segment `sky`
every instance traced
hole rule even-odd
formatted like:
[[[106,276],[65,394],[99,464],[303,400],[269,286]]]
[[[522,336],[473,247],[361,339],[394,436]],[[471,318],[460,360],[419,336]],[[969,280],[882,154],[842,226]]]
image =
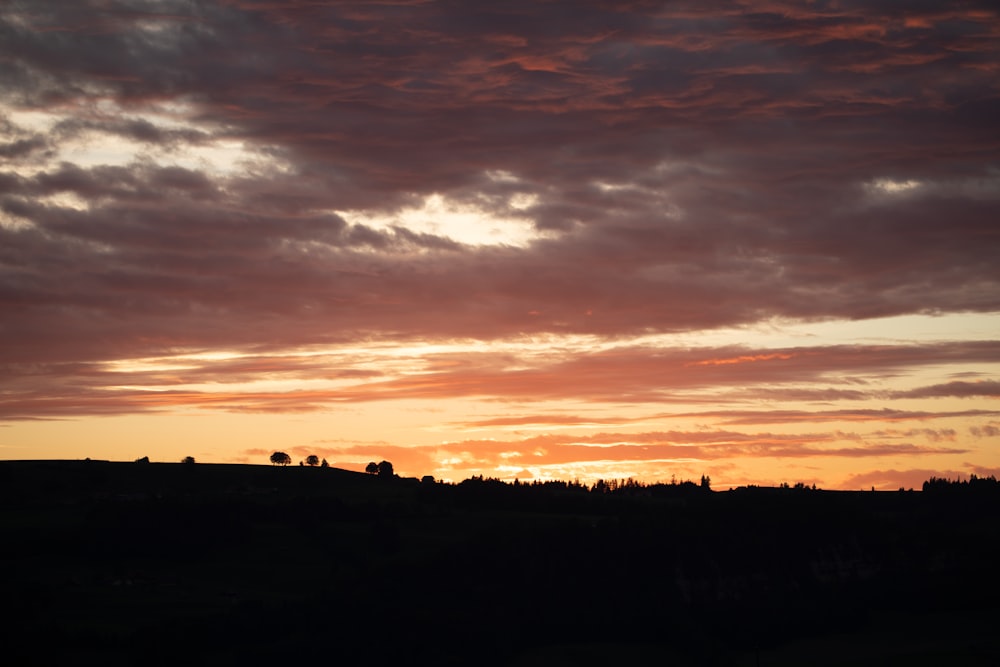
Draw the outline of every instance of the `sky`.
[[[799,482],[831,489],[916,488],[927,478],[1000,474],[1000,34],[996,2],[562,1],[507,2],[275,0],[10,0],[0,3],[0,459],[103,459],[266,464],[275,449],[359,471],[370,461],[390,460],[399,475],[458,481],[477,474],[513,481],[631,478],[647,482],[710,478],[714,488]]]

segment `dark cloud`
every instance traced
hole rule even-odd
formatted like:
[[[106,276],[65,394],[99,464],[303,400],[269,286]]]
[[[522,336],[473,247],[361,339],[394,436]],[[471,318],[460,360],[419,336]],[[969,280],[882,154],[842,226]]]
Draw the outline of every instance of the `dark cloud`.
[[[975,437],[980,438],[995,437],[1000,436],[1000,428],[992,424],[988,424],[981,426],[976,426],[970,427],[970,433]]]
[[[36,137],[27,138],[0,144],[0,157],[7,159],[16,159],[29,156],[47,147],[48,143],[43,137],[35,136]]]
[[[884,422],[925,421],[942,418],[994,416],[997,411],[979,410],[953,411],[918,411],[883,408],[881,409],[841,409],[816,411],[788,410],[780,409],[763,411],[741,410],[719,411],[708,411],[693,413],[677,413],[674,417],[686,417],[715,418],[728,425],[753,425],[840,422]]]
[[[974,381],[976,382],[957,381],[936,385],[928,386],[897,393],[896,397],[905,398],[950,397],[1000,397],[1000,381],[986,380]]]
[[[64,140],[90,133],[101,135],[115,135],[147,144],[163,145],[167,147],[196,146],[207,142],[210,136],[207,132],[190,129],[165,129],[143,118],[76,118],[60,121],[52,130],[53,135]]]
[[[8,6],[0,15],[16,106],[44,110],[77,103],[86,112],[57,124],[56,137],[98,132],[181,150],[223,135],[281,155],[290,171],[216,176],[178,168],[57,166],[31,178],[7,180],[4,211],[43,230],[49,244],[74,247],[51,280],[73,283],[111,255],[119,264],[160,265],[160,281],[187,283],[171,250],[195,242],[207,260],[197,269],[203,286],[170,301],[191,310],[212,310],[213,295],[232,299],[235,281],[249,294],[285,290],[278,300],[307,319],[302,331],[330,330],[328,303],[348,317],[336,330],[484,337],[543,331],[610,334],[734,325],[770,316],[862,318],[931,311],[996,310],[999,277],[992,253],[999,136],[985,120],[999,99],[989,84],[996,64],[995,14],[990,5],[907,9],[862,5],[817,10],[779,2],[748,11],[738,3],[706,9],[694,4],[508,3],[503,9],[427,4],[164,2],[149,4],[34,3]],[[349,228],[320,210],[392,209],[432,191],[499,210],[513,193],[537,198],[524,213],[557,237],[522,249],[474,249],[400,227],[394,235],[358,224]],[[190,106],[185,129],[162,127],[139,114],[147,106],[172,101]],[[40,193],[69,190],[91,202],[86,214],[32,203]],[[142,315],[117,309],[109,297],[105,310],[92,312],[93,335]],[[267,305],[233,301],[227,318],[260,321]],[[23,256],[39,244],[31,233],[6,234],[5,242]],[[921,186],[897,194],[871,189],[878,179]],[[39,148],[37,138],[13,141],[4,150],[18,154]],[[341,284],[350,274],[349,289],[293,290],[291,285]],[[95,105],[109,97],[121,107],[120,116]],[[485,177],[502,171],[515,179],[516,186]],[[400,257],[400,245],[425,253]],[[70,296],[67,308],[88,307]]]

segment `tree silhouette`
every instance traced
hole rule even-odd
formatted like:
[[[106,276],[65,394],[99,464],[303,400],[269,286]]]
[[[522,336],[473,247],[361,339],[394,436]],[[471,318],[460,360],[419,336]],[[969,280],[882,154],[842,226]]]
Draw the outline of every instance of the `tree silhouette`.
[[[323,468],[327,468],[330,466],[325,458],[322,460],[321,467]]]
[[[364,471],[369,474],[379,474],[379,466],[380,465],[373,461],[369,462]]]
[[[135,460],[135,463],[142,464],[146,464],[150,463],[148,456],[144,456]]]
[[[377,466],[377,474],[381,477],[392,477],[394,473],[393,466],[391,462],[383,460]]]
[[[193,464],[196,462],[194,457],[192,456],[187,456],[183,458],[181,462],[185,464]]]
[[[310,466],[315,466],[319,465],[319,459],[317,455],[311,454],[305,459],[305,463]]]
[[[278,451],[275,451],[270,457],[270,462],[274,465],[279,465],[286,466],[290,464],[291,460],[290,456],[286,453]]]

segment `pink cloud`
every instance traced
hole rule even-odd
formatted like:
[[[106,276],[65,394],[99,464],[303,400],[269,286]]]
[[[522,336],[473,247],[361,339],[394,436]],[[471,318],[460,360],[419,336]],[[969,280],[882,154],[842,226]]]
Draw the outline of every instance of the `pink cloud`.
[[[0,397],[0,417],[20,418],[143,412],[185,406],[237,412],[303,412],[341,403],[412,399],[446,399],[470,396],[505,401],[574,400],[583,402],[689,404],[706,401],[698,392],[713,388],[716,402],[736,402],[760,398],[794,400],[882,399],[886,392],[866,388],[869,380],[948,362],[993,362],[1000,354],[1000,345],[989,342],[893,346],[841,346],[787,349],[763,354],[746,354],[742,348],[700,349],[627,347],[551,360],[479,353],[428,355],[422,357],[423,373],[385,377],[392,364],[351,357],[254,355],[218,361],[186,362],[176,370],[110,372],[99,364],[62,363],[48,364],[8,363],[8,391]],[[928,419],[953,413],[899,411],[888,408],[807,412],[777,408],[762,412],[740,410],[682,412],[667,416],[716,418],[733,424],[760,423]],[[263,376],[294,380],[346,380],[347,386],[286,391],[255,391],[234,386]],[[959,382],[903,395],[990,394],[995,381]],[[217,389],[180,390],[169,387],[210,383],[218,385]],[[526,422],[558,424],[559,417],[529,418]],[[860,388],[846,391],[835,386],[846,382]],[[804,392],[799,387],[806,382],[818,387]],[[496,419],[480,425],[506,425]],[[507,426],[523,417],[510,417]],[[754,361],[727,362],[746,358]]]
[[[899,397],[915,398],[936,397],[1000,397],[1000,381],[986,380],[971,381],[955,381],[943,384],[923,387],[898,393]]]

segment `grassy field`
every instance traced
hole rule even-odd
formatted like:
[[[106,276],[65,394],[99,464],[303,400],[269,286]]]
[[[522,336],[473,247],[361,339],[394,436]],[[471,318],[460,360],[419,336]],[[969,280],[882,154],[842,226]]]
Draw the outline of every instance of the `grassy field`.
[[[362,664],[608,665],[840,665],[1000,664],[1000,644],[992,631],[1000,618],[994,565],[1000,555],[1000,505],[997,498],[770,490],[709,493],[677,488],[611,497],[559,486],[518,488],[483,480],[447,485],[318,468],[190,464],[71,462],[0,462],[0,522],[5,542],[1,583],[15,620],[7,624],[9,664],[299,664],[316,661]]]

